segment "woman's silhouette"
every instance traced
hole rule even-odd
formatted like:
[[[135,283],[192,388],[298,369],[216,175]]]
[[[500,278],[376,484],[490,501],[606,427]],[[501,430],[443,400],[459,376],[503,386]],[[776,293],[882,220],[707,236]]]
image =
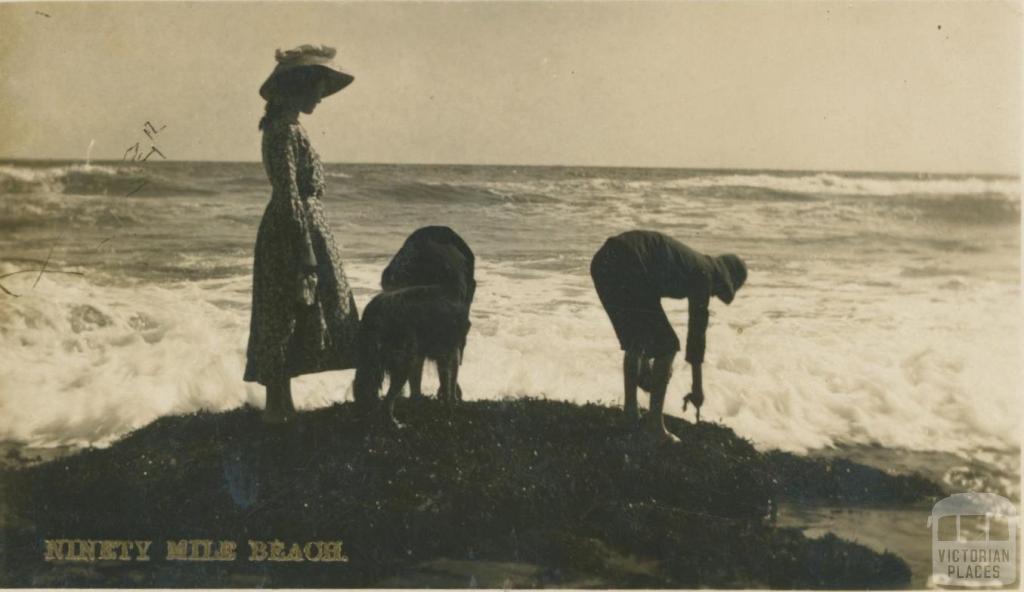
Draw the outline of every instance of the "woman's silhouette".
[[[298,113],[311,114],[321,100],[349,85],[354,78],[331,64],[336,50],[325,46],[304,45],[293,50],[276,52],[277,66],[259,90],[266,102],[266,113],[258,127],[263,131],[262,160],[272,186],[272,197],[265,210],[256,239],[253,276],[252,314],[244,379],[267,386],[265,421],[285,422],[295,413],[289,379],[302,374],[354,367],[354,342],[358,328],[358,313],[333,236],[326,223],[321,202],[325,189],[323,167],[304,129],[298,124]]]

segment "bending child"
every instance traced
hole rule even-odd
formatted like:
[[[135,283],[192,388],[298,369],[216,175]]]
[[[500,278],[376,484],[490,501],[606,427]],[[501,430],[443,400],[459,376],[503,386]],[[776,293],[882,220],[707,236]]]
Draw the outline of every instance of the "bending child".
[[[625,411],[630,418],[639,419],[636,387],[641,386],[650,392],[650,409],[645,426],[658,440],[670,442],[679,440],[665,428],[663,417],[664,398],[672,372],[672,362],[681,345],[659,301],[664,297],[688,299],[689,313],[685,359],[692,367],[692,391],[684,398],[684,412],[690,402],[695,406],[698,422],[704,398],[701,367],[704,359],[709,300],[714,295],[729,305],[747,278],[746,265],[738,256],[729,254],[713,257],[702,254],[674,239],[656,231],[634,230],[609,238],[594,256],[591,265],[591,275],[600,300],[610,319],[624,354]]]

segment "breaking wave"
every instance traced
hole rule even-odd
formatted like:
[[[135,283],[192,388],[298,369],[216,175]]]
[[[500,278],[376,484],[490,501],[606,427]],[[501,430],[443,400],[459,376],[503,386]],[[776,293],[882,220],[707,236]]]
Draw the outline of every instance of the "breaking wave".
[[[158,173],[154,169],[133,164],[112,166],[102,165],[76,164],[43,168],[6,165],[0,165],[0,193],[14,194],[39,193],[78,195],[117,195],[151,197],[174,195],[213,195],[217,191],[199,186],[193,182]]]

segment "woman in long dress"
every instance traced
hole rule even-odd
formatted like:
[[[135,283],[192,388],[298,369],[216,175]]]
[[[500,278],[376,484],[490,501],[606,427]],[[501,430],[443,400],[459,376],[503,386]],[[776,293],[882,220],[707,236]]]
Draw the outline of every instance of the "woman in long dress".
[[[259,91],[266,100],[266,114],[260,122],[263,164],[272,186],[272,196],[261,221],[255,245],[251,323],[244,380],[265,385],[267,394],[264,420],[283,423],[295,414],[289,379],[298,375],[354,367],[354,342],[358,328],[358,312],[335,242],[326,222],[321,201],[325,188],[322,164],[298,118],[299,113],[311,114],[321,99],[346,87],[354,79],[333,65],[334,48],[306,45],[276,54],[278,65]]]

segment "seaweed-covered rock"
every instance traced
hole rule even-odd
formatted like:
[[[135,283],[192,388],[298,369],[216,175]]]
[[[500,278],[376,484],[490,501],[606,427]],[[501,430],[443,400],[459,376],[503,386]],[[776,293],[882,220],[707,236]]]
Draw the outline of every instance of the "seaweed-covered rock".
[[[786,456],[764,455],[724,426],[669,418],[669,427],[683,439],[681,445],[657,446],[634,430],[617,409],[532,399],[467,402],[450,409],[434,401],[399,401],[398,414],[410,426],[397,433],[387,432],[346,404],[300,414],[295,424],[281,426],[262,425],[257,409],[165,417],[110,446],[0,475],[0,499],[4,500],[0,537],[0,585],[260,586],[360,587],[378,585],[401,573],[422,573],[424,565],[530,565],[537,569],[510,569],[533,585],[677,587],[715,586],[852,587],[904,585],[910,578],[903,561],[838,539],[808,540],[797,532],[775,529],[769,521],[776,494],[808,492],[847,500],[834,491],[812,487],[808,472],[816,468]],[[44,563],[43,540],[52,538],[152,540],[152,561],[145,563]],[[343,540],[347,563],[249,561],[247,540],[295,541]],[[225,562],[184,562],[166,560],[166,541],[183,539],[231,540],[238,544],[238,559]],[[899,482],[873,477],[869,484],[883,498],[904,499]],[[425,576],[402,585],[436,585],[438,581]]]

